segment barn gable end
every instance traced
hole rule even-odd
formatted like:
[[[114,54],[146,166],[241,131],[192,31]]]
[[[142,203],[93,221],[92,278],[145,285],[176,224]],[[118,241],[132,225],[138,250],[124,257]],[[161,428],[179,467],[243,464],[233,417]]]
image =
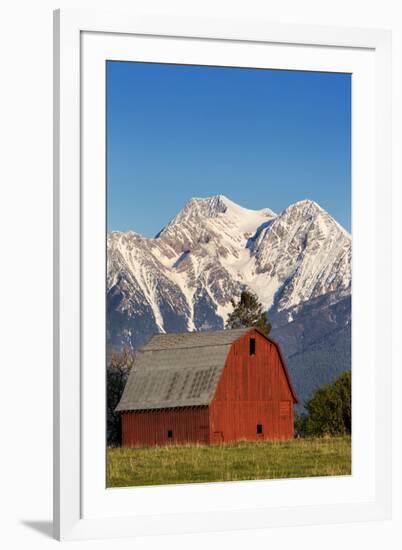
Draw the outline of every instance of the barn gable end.
[[[234,342],[227,357],[226,364],[210,406],[212,441],[235,441],[240,439],[255,440],[288,439],[293,437],[294,426],[293,405],[297,400],[278,345],[254,328]]]

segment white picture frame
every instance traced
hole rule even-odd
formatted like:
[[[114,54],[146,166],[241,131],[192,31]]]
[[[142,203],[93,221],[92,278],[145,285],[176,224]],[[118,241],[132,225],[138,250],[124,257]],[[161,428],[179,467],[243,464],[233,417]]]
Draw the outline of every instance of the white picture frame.
[[[223,530],[384,519],[391,515],[391,249],[391,218],[391,113],[390,84],[391,36],[389,31],[274,24],[264,21],[143,16],[95,11],[59,10],[54,13],[54,229],[55,251],[54,274],[54,536],[60,540]],[[104,401],[104,347],[99,339],[104,329],[105,201],[104,82],[104,60],[133,58],[141,61],[160,60],[222,65],[238,60],[237,65],[353,72],[353,86],[353,318],[360,322],[353,324],[353,473],[349,478],[240,482],[145,488],[105,489]]]

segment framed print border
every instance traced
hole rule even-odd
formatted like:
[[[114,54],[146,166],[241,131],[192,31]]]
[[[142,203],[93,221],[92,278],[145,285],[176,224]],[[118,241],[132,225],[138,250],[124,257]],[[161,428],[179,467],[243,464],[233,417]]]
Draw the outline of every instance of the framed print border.
[[[245,21],[192,18],[149,17],[96,11],[62,10],[54,13],[54,324],[54,536],[60,540],[135,535],[207,531],[369,520],[390,518],[391,511],[391,422],[383,422],[383,417],[391,419],[391,220],[388,214],[391,210],[391,100],[390,95],[391,63],[391,36],[389,31],[275,24],[262,21]],[[379,346],[374,348],[373,407],[374,422],[373,441],[373,495],[364,499],[342,503],[280,505],[276,507],[221,508],[213,511],[207,510],[151,513],[146,511],[123,517],[101,516],[86,514],[83,493],[86,477],[83,434],[85,421],[86,402],[92,397],[82,367],[86,351],[83,327],[90,312],[85,307],[85,285],[86,239],[89,211],[88,190],[83,188],[87,151],[83,137],[84,119],[83,83],[86,76],[86,60],[91,52],[91,45],[83,39],[88,35],[108,38],[109,44],[127,37],[147,38],[148,42],[167,40],[209,41],[236,47],[239,51],[248,44],[257,47],[264,45],[285,49],[300,49],[307,56],[312,49],[343,50],[345,59],[349,52],[371,52],[375,87],[371,90],[374,108],[372,127],[376,129],[371,164],[376,169],[372,175],[374,183],[370,214],[375,206],[376,216],[370,236],[361,236],[366,255],[372,248],[375,268],[371,301],[374,306],[373,322],[377,340],[382,343],[380,362]],[[91,207],[101,204],[103,199],[100,195]],[[114,499],[123,498],[123,493],[114,493]],[[239,485],[229,484],[235,493]],[[203,491],[211,491],[210,485],[204,485]],[[259,485],[259,492],[264,491],[264,485]]]

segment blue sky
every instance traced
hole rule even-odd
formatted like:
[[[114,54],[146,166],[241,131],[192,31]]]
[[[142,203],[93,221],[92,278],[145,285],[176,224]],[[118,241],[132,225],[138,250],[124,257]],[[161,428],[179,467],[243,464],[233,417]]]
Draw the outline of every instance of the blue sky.
[[[258,209],[268,207],[277,212],[294,202],[304,199],[315,200],[349,231],[351,227],[351,76],[343,74],[138,63],[113,61],[107,63],[107,208],[108,230],[132,230],[147,236],[154,236],[190,198],[222,194],[245,207]]]

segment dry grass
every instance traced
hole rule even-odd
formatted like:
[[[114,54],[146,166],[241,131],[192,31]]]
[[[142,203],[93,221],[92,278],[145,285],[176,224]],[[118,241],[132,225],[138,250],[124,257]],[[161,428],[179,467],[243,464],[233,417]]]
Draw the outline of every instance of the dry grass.
[[[285,442],[241,442],[230,444],[209,446],[205,445],[195,445],[137,448],[116,448],[108,449],[107,460],[107,487],[116,487],[173,484],[200,482],[226,481],[347,475],[351,475],[351,437],[346,437],[328,438],[297,439]]]

